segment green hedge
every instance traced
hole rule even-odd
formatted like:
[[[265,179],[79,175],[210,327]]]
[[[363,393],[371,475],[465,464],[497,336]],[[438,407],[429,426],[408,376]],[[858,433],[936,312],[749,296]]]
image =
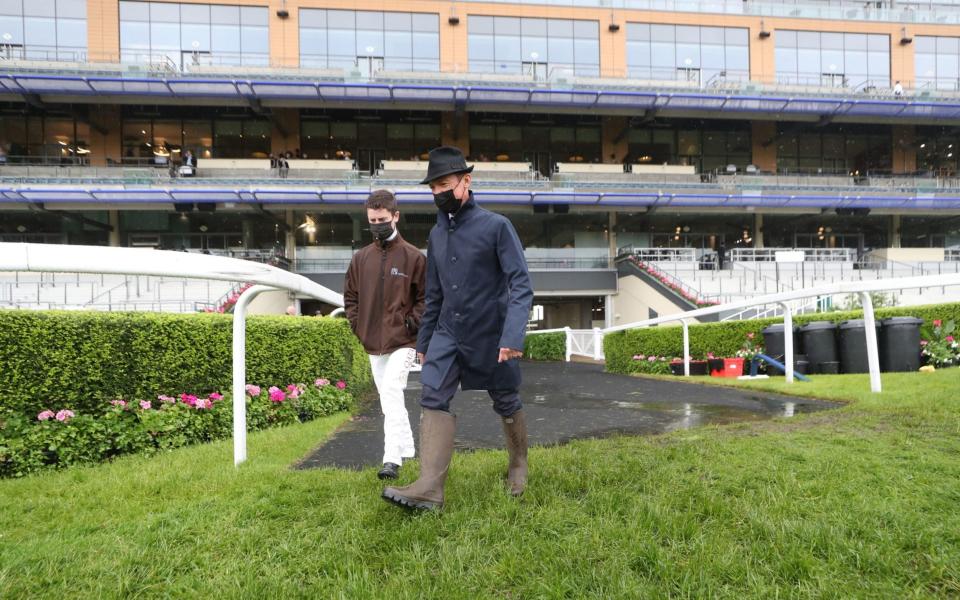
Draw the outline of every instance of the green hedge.
[[[84,412],[102,412],[104,404],[114,399],[155,399],[158,394],[226,392],[232,384],[232,316],[215,314],[168,315],[163,314],[0,310],[0,410],[30,415],[53,404]],[[260,316],[247,319],[247,382],[264,386],[313,381],[317,378],[345,379],[355,393],[365,390],[371,382],[368,358],[344,319]]]
[[[533,335],[527,335],[525,339],[524,357],[532,360],[555,361],[561,361],[565,359],[566,353],[566,340],[565,333],[561,332],[549,333]]]
[[[630,373],[635,370],[633,356],[639,354],[678,357],[682,356],[683,341],[681,328],[677,325],[628,330],[605,335],[604,346],[606,369],[611,372]],[[718,356],[732,356],[741,346],[747,333],[753,332],[759,335],[764,328],[773,323],[782,323],[782,317],[741,321],[731,321],[693,325],[690,328],[690,353],[695,358],[703,358],[709,351]],[[894,316],[912,316],[920,318],[929,324],[933,319],[955,320],[960,324],[960,303],[935,305],[879,308],[874,311],[878,319]],[[795,316],[794,323],[798,325],[813,321],[828,321],[839,322],[851,319],[862,318],[862,310],[811,314]]]

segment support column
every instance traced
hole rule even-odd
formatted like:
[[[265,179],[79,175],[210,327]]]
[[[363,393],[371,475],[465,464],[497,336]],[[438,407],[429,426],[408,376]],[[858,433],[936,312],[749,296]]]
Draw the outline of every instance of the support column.
[[[759,170],[769,172],[776,172],[777,166],[776,143],[775,139],[776,135],[776,123],[771,121],[752,121],[752,162]]]
[[[917,169],[917,150],[915,144],[915,129],[913,125],[894,125],[892,128],[893,139],[892,160],[892,169],[894,174],[905,173],[914,173]]]
[[[297,225],[295,223],[293,209],[287,209],[285,212],[285,221],[288,227],[287,231],[285,233],[285,256],[292,261],[296,259],[296,236],[295,234]]]
[[[623,162],[627,156],[628,152],[629,136],[626,130],[629,126],[629,119],[626,117],[614,116],[616,117],[604,117],[601,122],[601,128],[602,150],[601,162],[614,164]]]
[[[755,213],[754,218],[753,239],[755,248],[764,248],[765,246],[763,228],[763,215],[760,213]]]
[[[300,120],[299,110],[295,108],[273,108],[271,143],[271,151],[275,156],[288,151],[292,152],[300,147]],[[308,158],[321,158],[311,156]]]
[[[108,219],[109,225],[113,228],[109,233],[109,246],[114,247],[121,247],[120,221],[119,212],[118,210],[108,210]]]
[[[616,232],[617,222],[617,213],[612,211],[608,213],[608,249],[610,257],[616,257],[618,249]]]
[[[469,129],[469,115],[465,112],[458,113],[449,111],[441,113],[441,141],[443,145],[455,146],[461,150],[466,157],[471,154],[470,148]]]
[[[109,106],[95,105],[89,107],[88,117],[90,130],[88,139],[90,152],[89,157],[91,166],[104,166],[108,164],[107,159],[119,162],[122,155],[121,111],[119,106]]]
[[[901,227],[902,219],[901,215],[892,215],[890,220],[889,239],[889,246],[892,248],[900,248],[902,236],[901,233]]]

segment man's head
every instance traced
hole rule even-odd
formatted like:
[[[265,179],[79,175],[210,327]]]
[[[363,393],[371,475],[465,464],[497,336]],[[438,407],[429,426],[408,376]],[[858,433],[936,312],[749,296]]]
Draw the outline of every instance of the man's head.
[[[400,216],[395,195],[387,190],[376,190],[369,195],[365,204],[370,229],[377,241],[383,242],[392,235]]]
[[[430,151],[428,169],[426,176],[420,183],[429,185],[439,210],[446,212],[456,212],[464,201],[469,198],[469,187],[471,182],[473,166],[467,166],[463,153],[457,148],[450,146],[441,146]]]

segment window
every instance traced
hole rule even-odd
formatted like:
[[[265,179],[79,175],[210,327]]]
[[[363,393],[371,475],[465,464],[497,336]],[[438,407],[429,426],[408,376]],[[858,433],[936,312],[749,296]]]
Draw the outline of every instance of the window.
[[[120,5],[120,39],[121,61],[134,63],[153,62],[164,60],[184,70],[204,64],[227,65],[265,65],[269,63],[268,10],[264,7],[249,7],[133,1],[121,0]]]
[[[439,71],[439,14],[312,9],[300,9],[300,64],[304,67],[356,69],[368,76],[381,69],[407,71]]]
[[[931,88],[954,91],[960,90],[960,38],[929,36],[916,36],[915,73],[918,88]]]
[[[471,16],[469,17],[468,40],[469,70],[476,72],[491,72],[513,74],[525,73],[540,79],[571,75],[586,76],[599,76],[599,23],[595,21],[531,18],[479,16]]]
[[[85,0],[6,0],[0,4],[0,52],[3,58],[14,59],[77,61],[86,61],[87,37],[86,4]]]
[[[794,31],[780,30],[775,33],[775,56],[777,77],[781,82],[798,85],[818,85],[828,87],[842,87],[861,88],[871,86],[889,87],[890,83],[890,44],[888,35],[826,32]]]
[[[747,30],[736,28],[706,27],[635,23],[627,23],[627,57],[628,73],[631,78],[665,80],[679,80],[706,83],[719,77],[749,79],[749,52]]]

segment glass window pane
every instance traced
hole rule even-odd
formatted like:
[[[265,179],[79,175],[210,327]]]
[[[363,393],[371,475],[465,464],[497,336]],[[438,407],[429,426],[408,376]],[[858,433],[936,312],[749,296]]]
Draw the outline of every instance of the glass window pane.
[[[574,61],[574,50],[570,38],[557,38],[551,37],[548,41],[548,53],[550,64],[567,64],[572,65]]]
[[[122,49],[134,49],[148,51],[150,46],[150,29],[148,23],[136,22],[122,22],[120,25],[120,41]]]
[[[241,7],[240,16],[242,26],[243,25],[258,26],[268,27],[268,12],[266,8],[262,7]]]
[[[494,23],[495,29],[495,33],[497,36],[504,35],[514,35],[519,36],[521,32],[520,29],[520,19],[512,17],[496,17]]]
[[[150,24],[151,34],[151,46],[154,50],[158,49],[165,50],[173,49],[180,50],[180,28],[179,23],[154,22]]]
[[[650,27],[648,24],[628,23],[627,26],[627,39],[630,40],[644,41],[650,39]]]
[[[700,41],[704,44],[724,44],[724,29],[719,27],[702,27],[700,30]]]
[[[749,73],[749,48],[744,46],[726,46],[726,63],[725,68],[730,71],[735,71],[744,74]]]
[[[384,28],[389,31],[393,31],[408,32],[412,30],[412,15],[409,13],[387,13],[384,23]]]
[[[917,54],[915,61],[915,73],[918,78],[922,77],[927,78],[936,76],[936,63],[935,56],[931,54]]]
[[[522,36],[522,49],[523,61],[531,60],[541,62],[548,62],[547,45],[547,41],[546,37]]]
[[[675,54],[677,66],[687,68],[700,66],[700,49],[698,45],[677,42]]]
[[[545,38],[547,34],[547,28],[546,19],[523,18],[521,22],[521,34],[524,38],[529,37],[541,37]]]
[[[204,24],[210,22],[210,5],[203,5],[181,4],[181,23],[197,23]]]
[[[352,31],[356,29],[355,16],[354,11],[334,10],[327,10],[327,16],[328,28],[332,30],[348,30]]]
[[[439,32],[439,18],[437,14],[427,13],[414,13],[412,16],[412,27],[414,31],[425,32]]]
[[[267,27],[257,27],[241,26],[241,50],[243,54],[252,53],[264,54],[268,53],[269,49]]]
[[[936,38],[932,36],[918,36],[914,39],[915,51],[918,53],[927,53],[931,54],[936,52]]]
[[[675,32],[676,40],[679,45],[680,42],[699,44],[699,28],[692,26],[677,26]]]
[[[780,47],[796,47],[797,43],[797,33],[794,31],[783,30],[781,31],[776,31],[774,34],[777,46]]]
[[[845,49],[848,51],[854,50],[859,51],[863,51],[867,50],[867,35],[861,34],[845,34]]]
[[[203,24],[183,24],[181,27],[181,49],[191,51],[195,50],[201,52],[210,50],[210,26]]]
[[[356,46],[355,41],[355,31],[352,29],[348,30],[340,29],[328,29],[328,35],[330,56],[334,56],[355,58],[354,50]]]
[[[576,39],[574,43],[575,60],[577,65],[599,65],[599,42],[596,40]]]
[[[159,22],[172,23],[179,23],[180,17],[179,5],[167,3],[150,2],[150,21],[153,23]]]
[[[494,21],[493,17],[479,16],[475,16],[471,15],[468,20],[469,22],[468,34],[492,34],[494,31]]]
[[[366,30],[383,30],[384,14],[380,12],[365,11],[356,11],[356,28]]]
[[[238,54],[241,52],[240,37],[240,30],[239,26],[233,25],[213,25],[211,28],[211,52],[216,53]]]
[[[439,59],[439,37],[437,33],[429,33],[415,32],[413,35],[413,56],[420,59]]]
[[[23,13],[23,5],[22,0],[0,0],[0,15],[16,15],[21,16]]]
[[[356,30],[356,56],[383,56],[383,31],[379,29],[374,31],[370,30]]]
[[[873,51],[880,51],[889,53],[890,47],[890,38],[886,35],[868,35],[868,50]]]
[[[23,30],[23,18],[19,16],[0,16],[0,35],[8,32],[11,36],[10,42],[13,44],[23,45],[24,41]]]
[[[87,48],[87,32],[83,22],[79,20],[71,19],[57,19],[57,43],[59,47],[66,47]]]
[[[651,40],[658,42],[674,42],[674,37],[675,27],[671,25],[651,25],[650,29],[651,31]]]
[[[937,54],[958,54],[958,44],[960,44],[960,38],[938,37],[936,44],[936,50]]]
[[[840,50],[834,50],[824,49],[821,55],[821,57],[823,72],[830,73],[845,73],[843,52]]]
[[[574,37],[582,39],[599,39],[599,25],[597,21],[575,20],[574,23]]]
[[[794,75],[797,71],[797,53],[795,49],[791,48],[777,48],[775,51],[775,66],[777,74],[787,74]]]
[[[823,32],[820,37],[821,41],[821,47],[825,50],[843,50],[844,35],[840,33]]]
[[[408,58],[412,56],[412,34],[408,31],[386,31],[384,44],[385,56],[390,57],[406,57]]]
[[[844,57],[845,65],[845,73],[856,75],[866,74],[868,73],[867,62],[867,52],[863,51],[847,51]]]
[[[503,36],[497,35],[495,42],[496,63],[514,63],[510,68],[519,68],[519,64],[522,56],[522,50],[519,36]],[[498,64],[497,69],[503,68]]]
[[[550,19],[547,21],[548,31],[547,35],[552,38],[572,38],[574,29],[572,20],[558,19]]]
[[[27,46],[43,46],[56,47],[56,30],[55,19],[51,18],[33,17],[24,17],[24,24],[25,40]]]
[[[649,42],[627,42],[627,60],[628,66],[633,68],[638,67],[650,67],[650,46]]]
[[[238,25],[240,21],[240,14],[238,6],[223,6],[213,5],[211,8],[211,22],[216,24],[229,25]]]
[[[725,32],[726,34],[726,45],[749,46],[748,35],[748,30],[743,28],[726,28]]]
[[[819,50],[821,46],[820,41],[820,34],[816,32],[799,31],[801,32],[797,32],[797,42],[798,48],[809,49],[815,49]]]
[[[489,68],[492,68],[495,59],[494,50],[494,35],[471,34],[468,39],[468,58],[472,64],[489,63]]]
[[[55,17],[56,11],[55,0],[30,0],[24,2],[23,13],[26,16],[49,17]]]
[[[57,0],[57,18],[67,18],[86,19],[86,2],[83,0]]]

